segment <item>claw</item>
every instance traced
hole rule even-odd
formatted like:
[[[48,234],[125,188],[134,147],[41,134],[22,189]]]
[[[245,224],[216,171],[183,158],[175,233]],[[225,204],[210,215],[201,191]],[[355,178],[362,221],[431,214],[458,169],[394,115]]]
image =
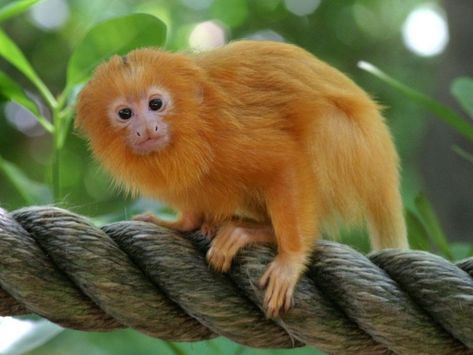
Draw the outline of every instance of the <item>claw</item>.
[[[224,272],[229,271],[224,268],[225,262],[225,255],[223,255],[220,251],[213,247],[211,247],[208,252],[207,255],[207,260],[209,264],[212,268],[213,269],[218,272]]]

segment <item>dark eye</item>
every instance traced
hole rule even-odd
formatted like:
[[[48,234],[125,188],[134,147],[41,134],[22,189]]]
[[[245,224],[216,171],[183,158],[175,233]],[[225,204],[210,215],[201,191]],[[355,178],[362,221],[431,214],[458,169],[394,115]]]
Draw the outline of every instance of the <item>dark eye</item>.
[[[119,110],[118,114],[121,119],[126,120],[130,119],[132,117],[133,113],[131,109],[129,108],[124,108],[120,110]]]
[[[159,110],[163,107],[163,103],[162,99],[158,98],[154,98],[149,101],[149,106],[150,110],[155,111]]]

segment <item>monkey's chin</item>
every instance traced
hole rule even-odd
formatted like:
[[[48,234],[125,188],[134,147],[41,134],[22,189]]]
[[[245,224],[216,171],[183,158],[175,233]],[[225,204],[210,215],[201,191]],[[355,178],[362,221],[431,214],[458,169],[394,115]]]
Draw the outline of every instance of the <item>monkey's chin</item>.
[[[156,152],[162,151],[169,143],[169,137],[165,136],[154,138],[149,138],[142,142],[133,144],[131,147],[134,153],[138,155],[147,155]]]

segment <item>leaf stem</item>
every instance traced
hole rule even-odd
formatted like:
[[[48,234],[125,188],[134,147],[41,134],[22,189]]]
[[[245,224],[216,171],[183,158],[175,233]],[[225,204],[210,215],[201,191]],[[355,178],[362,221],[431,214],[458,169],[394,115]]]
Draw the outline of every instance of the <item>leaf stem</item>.
[[[54,96],[41,79],[36,75],[36,76],[32,82],[38,90],[41,95],[45,100],[50,108],[53,109],[57,107],[58,103],[55,97]]]
[[[358,67],[372,74],[418,103],[433,113],[445,122],[457,130],[461,134],[468,138],[471,141],[473,141],[473,125],[463,117],[448,107],[438,102],[426,95],[413,89],[389,76],[378,68],[368,62],[360,61]]]
[[[61,116],[58,107],[54,107],[52,114],[53,114],[54,131],[53,136],[53,151],[52,174],[52,182],[54,201],[57,202],[61,199],[61,184],[60,180],[61,174],[60,175],[61,157],[62,148],[61,139]]]
[[[44,116],[40,115],[34,115],[37,120],[42,127],[48,132],[52,134],[54,133],[54,125],[49,122]]]
[[[18,182],[14,175],[11,172],[11,168],[9,169],[7,165],[9,163],[6,161],[0,156],[0,168],[3,172],[6,177],[18,192],[26,203],[29,205],[35,204],[33,200],[29,195],[22,187]]]
[[[473,164],[473,154],[466,151],[457,145],[453,145],[452,148],[453,151],[466,160]]]
[[[429,233],[432,239],[438,248],[449,260],[453,260],[453,256],[450,249],[446,236],[440,224],[440,222],[432,206],[424,194],[419,194],[415,199],[415,205],[421,217],[424,222],[424,226]]]

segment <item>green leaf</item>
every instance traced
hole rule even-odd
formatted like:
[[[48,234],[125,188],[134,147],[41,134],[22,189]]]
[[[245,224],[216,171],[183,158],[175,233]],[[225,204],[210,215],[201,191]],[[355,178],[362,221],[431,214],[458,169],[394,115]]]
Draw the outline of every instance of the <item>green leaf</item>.
[[[452,260],[453,258],[447,239],[438,219],[430,203],[424,194],[419,194],[415,200],[415,205],[425,228],[428,232],[434,244],[448,259]]]
[[[451,86],[451,93],[457,100],[461,105],[465,111],[469,116],[473,118],[473,79],[468,77],[459,77],[461,78],[456,78],[453,82]]]
[[[67,355],[97,354],[112,355],[143,354],[175,355],[194,354],[217,355],[225,354],[226,355],[322,355],[323,353],[310,346],[288,349],[260,349],[245,347],[223,337],[219,337],[208,341],[186,342],[170,342],[151,337],[145,335],[129,329],[125,330],[116,330],[112,332],[88,332],[66,329],[49,342],[29,353],[31,355],[56,354],[65,353],[60,349],[67,349]]]
[[[26,95],[21,87],[10,77],[4,73],[0,71],[0,95],[4,97],[9,100],[14,101],[19,104],[20,104],[26,108],[35,115],[39,115],[39,111],[37,107]]]
[[[24,200],[28,205],[52,203],[52,199],[51,192],[47,186],[32,180],[18,167],[14,164],[0,157],[0,172],[3,172],[6,177],[19,193]]]
[[[405,215],[407,227],[408,231],[409,243],[412,249],[419,250],[430,250],[431,244],[432,244],[429,237],[429,234],[422,222],[419,218],[414,211],[407,209]]]
[[[455,144],[452,148],[453,151],[466,160],[473,164],[473,154],[468,152],[464,150],[460,147],[456,145]]]
[[[452,253],[454,258],[453,260],[458,261],[469,257],[472,256],[472,247],[471,243],[461,242],[455,242],[450,244],[450,249]]]
[[[7,100],[13,101],[18,104],[24,107],[32,113],[36,117],[38,121],[48,132],[52,133],[54,129],[53,125],[42,116],[39,111],[35,103],[29,99],[22,88],[12,79],[7,75],[0,71],[0,96],[5,98]]]
[[[22,52],[13,41],[9,38],[5,32],[0,29],[0,56],[2,57],[10,63],[26,76],[36,87],[51,107],[54,107],[56,103],[56,100],[36,73]]]
[[[413,89],[389,76],[376,67],[369,63],[361,61],[357,64],[360,68],[372,74],[410,98],[425,108],[433,113],[446,123],[448,124],[470,140],[473,141],[473,125],[457,113],[448,107],[441,104],[433,99],[422,93]]]
[[[115,18],[99,24],[92,28],[74,50],[69,62],[67,72],[67,87],[66,91],[70,91],[74,86],[87,80],[96,66],[103,61],[115,54],[119,55],[123,55],[134,49],[142,47],[158,47],[164,44],[166,37],[166,26],[162,21],[152,15],[144,14],[135,14],[124,17]]]
[[[15,1],[12,1],[5,5],[0,8],[0,22],[19,14],[25,11],[40,0],[19,0]]]

